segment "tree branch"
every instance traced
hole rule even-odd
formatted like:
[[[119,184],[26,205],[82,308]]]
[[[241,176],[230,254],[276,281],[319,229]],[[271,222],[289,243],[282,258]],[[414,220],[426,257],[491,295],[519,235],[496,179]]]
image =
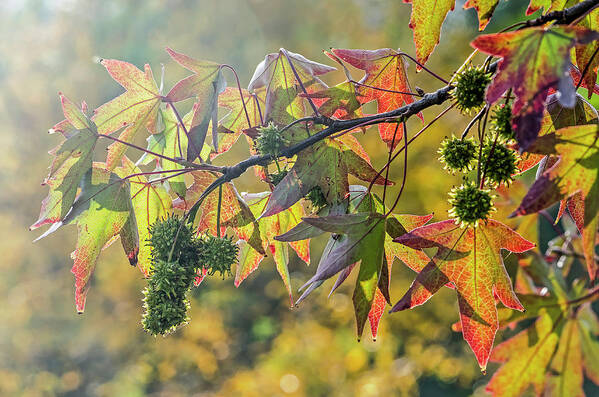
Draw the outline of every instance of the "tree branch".
[[[559,11],[553,11],[532,20],[525,22],[524,26],[527,27],[541,26],[550,21],[556,21],[557,24],[568,24],[573,21],[591,11],[591,10],[599,5],[599,0],[585,0],[569,8]]]

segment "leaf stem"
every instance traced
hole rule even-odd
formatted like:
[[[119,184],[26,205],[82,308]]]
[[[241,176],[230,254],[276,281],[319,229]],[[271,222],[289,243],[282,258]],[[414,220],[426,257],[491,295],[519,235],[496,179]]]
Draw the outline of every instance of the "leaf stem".
[[[243,107],[246,118],[248,124],[248,128],[252,128],[252,124],[250,120],[249,114],[247,110],[245,101],[237,72],[236,71],[231,65],[225,64],[223,64],[219,67],[223,68],[227,68],[233,73],[236,80],[236,84],[239,92],[240,97]]]
[[[220,238],[221,236],[220,223],[221,225],[221,217],[222,197],[222,185],[219,185],[218,203],[217,210],[217,222],[216,226],[217,230],[217,237]]]

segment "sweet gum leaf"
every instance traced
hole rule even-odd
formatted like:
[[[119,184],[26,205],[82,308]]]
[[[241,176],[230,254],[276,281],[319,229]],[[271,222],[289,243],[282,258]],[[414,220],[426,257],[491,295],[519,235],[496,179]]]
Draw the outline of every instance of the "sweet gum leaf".
[[[408,94],[412,91],[407,76],[407,67],[402,57],[396,50],[387,48],[375,50],[331,49],[332,53],[340,59],[365,72],[364,77],[358,82],[367,86],[358,85],[355,89],[359,96],[357,98],[362,104],[373,101],[377,102],[377,112],[381,113],[395,109],[413,102],[413,96]],[[383,141],[390,147],[395,147],[401,140],[403,136],[403,125],[399,126],[396,135],[395,131],[397,124],[393,123],[380,123],[378,127],[379,133]]]
[[[71,211],[62,223],[67,224],[76,224],[78,229],[77,249],[71,255],[74,261],[72,272],[75,276],[75,292],[76,309],[81,314],[84,310],[89,280],[95,268],[99,254],[105,245],[111,242],[121,231],[133,213],[130,195],[130,184],[113,173],[105,169],[105,165],[98,163],[84,175],[81,187],[81,193],[77,198]]]
[[[560,200],[572,197],[572,203],[569,207],[582,235],[583,250],[590,278],[594,279],[597,275],[599,267],[594,257],[595,253],[594,249],[599,221],[599,186],[597,182],[599,175],[599,132],[597,123],[563,128],[539,138],[529,150],[533,153],[549,155],[558,155],[560,160],[550,168],[545,171],[534,183],[520,205],[512,215],[525,215],[539,211]]]
[[[452,219],[420,227],[395,239],[395,241],[415,249],[437,248],[435,255],[430,263],[420,272],[406,293],[393,307],[392,312],[408,309],[423,304],[444,285],[450,282],[454,284],[458,296],[461,324],[464,338],[472,349],[482,370],[485,370],[498,326],[498,318],[494,293],[505,306],[518,310],[524,309],[513,291],[511,282],[504,266],[500,250],[506,249],[512,252],[522,252],[532,249],[534,245],[503,224],[495,220],[489,219],[476,227],[460,228]]]
[[[280,127],[284,126],[296,120],[310,115],[312,110],[307,107],[306,98],[298,95],[303,92],[290,63],[291,62],[308,94],[324,90],[329,87],[317,77],[337,69],[332,67],[309,60],[299,54],[293,53],[282,48],[277,52],[266,55],[265,59],[257,66],[248,86],[248,91],[264,98],[265,102],[263,118],[264,124],[273,121]],[[285,130],[284,138],[292,144],[299,142],[308,136],[304,127],[297,125]]]
[[[478,14],[479,22],[479,30],[483,31],[489,22],[492,15],[500,0],[467,0],[464,6],[465,9],[470,8],[475,8]]]
[[[597,338],[599,323],[588,303],[578,308],[574,308],[564,312],[559,308],[541,309],[533,325],[495,347],[490,358],[492,362],[502,363],[501,367],[494,374],[486,389],[494,396],[521,396],[531,385],[536,396],[547,395],[570,396],[584,396],[583,385],[583,371],[597,385],[597,354],[599,350]]]
[[[299,224],[304,214],[304,210],[299,202],[287,209],[269,218],[258,218],[257,225],[253,223],[254,232],[259,231],[263,250],[272,255],[276,268],[282,279],[288,292],[291,304],[293,305],[293,300],[290,277],[288,268],[289,260],[289,245],[296,252],[300,259],[306,263],[310,262],[309,245],[309,239],[287,243],[276,240],[275,237],[289,230]],[[252,272],[256,270],[264,255],[248,244],[247,252],[243,252],[242,261],[238,264],[234,285],[239,286],[244,279]],[[255,216],[257,216],[264,210],[271,192],[264,192],[256,194],[245,194],[244,198]]]
[[[455,6],[455,0],[403,0],[407,3],[412,3],[412,12],[409,25],[413,32],[414,41],[416,48],[417,60],[424,65],[440,40],[441,27],[449,11],[453,10]]]
[[[296,161],[294,165],[285,177],[274,189],[262,217],[268,217],[288,208],[307,194],[312,188],[319,186],[328,202],[332,204],[341,202],[348,192],[349,188],[348,175],[353,175],[362,180],[369,182],[378,174],[375,169],[364,159],[344,144],[333,140],[329,140],[319,143],[303,151]],[[380,175],[374,183],[385,184],[385,179]]]
[[[68,128],[68,134],[62,134],[66,137],[65,141],[51,151],[50,154],[54,156],[48,176],[44,180],[43,185],[48,185],[50,189],[48,196],[43,200],[39,219],[29,228],[32,230],[46,224],[56,223],[64,219],[74,202],[76,197],[80,182],[84,175],[92,166],[93,153],[98,137],[96,127],[92,121],[66,97],[60,93],[61,102],[66,119],[61,128]]]
[[[512,110],[514,116],[513,125],[520,148],[525,150],[536,138],[541,125],[541,121],[544,104],[550,89],[554,88],[559,91],[559,100],[566,107],[575,106],[575,91],[572,81],[568,75],[570,50],[573,46],[599,39],[599,33],[581,27],[571,26],[555,26],[553,27],[533,27],[510,32],[485,35],[479,36],[471,43],[473,47],[493,56],[501,57],[496,75],[487,90],[486,96],[487,102],[491,104],[497,101],[510,87],[517,98]]]
[[[221,65],[211,62],[196,60],[167,48],[167,51],[173,60],[194,73],[194,74],[178,82],[166,96],[165,101],[170,102],[176,102],[195,97],[198,105],[194,114],[188,138],[189,142],[187,150],[187,161],[193,161],[200,156],[210,123],[212,123],[213,144],[218,151],[217,122],[218,95],[225,90],[226,83],[222,74]]]
[[[148,130],[152,133],[156,133],[157,116],[161,97],[150,66],[146,64],[143,72],[131,64],[123,61],[103,59],[101,63],[112,77],[116,81],[126,90],[123,94],[96,109],[92,119],[97,126],[98,134],[110,134],[116,132],[124,126],[127,127],[119,134],[119,139],[129,143],[133,141],[140,131]],[[115,142],[109,146],[106,162],[108,169],[112,170],[120,164],[120,160],[127,149],[126,145]]]

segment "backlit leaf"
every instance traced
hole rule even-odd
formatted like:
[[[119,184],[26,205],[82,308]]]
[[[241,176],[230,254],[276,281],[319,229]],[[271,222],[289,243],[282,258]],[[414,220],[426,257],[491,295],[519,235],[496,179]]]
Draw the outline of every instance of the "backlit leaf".
[[[226,83],[222,75],[222,70],[219,64],[211,62],[196,60],[167,48],[169,54],[178,64],[195,73],[194,74],[178,82],[165,97],[168,102],[176,102],[195,97],[198,104],[188,136],[189,144],[187,150],[187,160],[192,161],[200,156],[210,123],[212,122],[213,138],[217,139],[217,120],[218,96],[225,88]],[[213,143],[219,143],[216,139]]]
[[[500,222],[489,219],[475,227],[461,228],[455,225],[453,219],[423,226],[399,237],[395,241],[415,249],[430,248],[438,248],[434,258],[416,278],[407,292],[395,305],[391,311],[405,310],[423,304],[444,285],[451,281],[455,286],[459,302],[461,324],[464,337],[472,349],[482,370],[485,370],[498,326],[498,319],[494,293],[505,306],[518,310],[524,310],[513,291],[511,283],[504,266],[500,251],[502,248],[514,252],[524,252],[535,246]]]
[[[596,232],[599,222],[599,186],[597,182],[599,177],[599,137],[597,124],[583,125],[563,128],[553,133],[540,137],[537,141],[529,150],[534,153],[550,155],[559,155],[560,159],[557,163],[543,173],[534,183],[518,208],[513,215],[524,215],[540,211],[558,201],[581,193],[572,204],[574,215],[582,235],[584,254],[591,279],[596,278],[599,267],[594,259]]]
[[[116,98],[96,109],[92,118],[96,125],[99,134],[111,134],[126,126],[118,138],[123,141],[131,143],[140,131],[148,130],[152,133],[157,133],[157,116],[161,97],[155,82],[150,66],[146,64],[143,72],[132,64],[122,61],[105,59],[101,61],[113,79],[119,83],[126,91]],[[120,160],[128,147],[121,143],[115,142],[109,146],[107,157],[107,166],[110,171],[120,164]]]
[[[424,65],[440,40],[441,27],[449,11],[453,10],[455,6],[455,0],[404,0],[404,2],[412,2],[412,12],[409,26],[413,31],[414,41],[416,48],[417,60]]]
[[[407,78],[406,65],[401,55],[393,49],[387,48],[376,50],[365,50],[331,49],[332,53],[349,64],[365,72],[364,77],[358,82],[367,86],[357,85],[356,90],[359,96],[356,98],[362,103],[377,101],[377,112],[381,113],[389,111],[414,102],[411,88]],[[403,136],[403,125],[400,125],[396,134],[395,132],[397,124],[381,123],[378,127],[379,133],[383,141],[390,147],[395,147],[401,140]]]
[[[34,229],[46,224],[55,223],[63,220],[71,208],[76,197],[80,182],[84,175],[92,166],[93,153],[98,137],[96,127],[92,121],[66,97],[61,94],[61,102],[66,119],[61,128],[69,128],[65,141],[49,152],[54,158],[48,175],[42,185],[48,185],[50,189],[48,196],[43,200],[39,218],[29,229]]]
[[[513,124],[520,148],[525,150],[536,138],[540,128],[544,104],[550,89],[556,89],[560,92],[559,101],[566,107],[575,106],[575,89],[568,73],[569,67],[569,52],[573,46],[599,39],[599,33],[579,27],[565,26],[545,27],[533,27],[516,31],[478,36],[472,43],[474,47],[484,52],[501,58],[496,75],[487,90],[486,97],[488,103],[495,103],[510,87],[517,98],[512,109],[514,116]]]
[[[151,269],[151,250],[147,242],[149,238],[149,228],[157,219],[164,218],[169,214],[172,207],[172,200],[164,188],[160,183],[153,183],[147,179],[145,175],[138,175],[127,179],[131,185],[131,199],[136,220],[139,239],[139,250],[137,266],[147,278]],[[122,162],[122,166],[114,170],[123,178],[130,175],[141,173],[141,170],[134,165],[127,157],[123,157]]]

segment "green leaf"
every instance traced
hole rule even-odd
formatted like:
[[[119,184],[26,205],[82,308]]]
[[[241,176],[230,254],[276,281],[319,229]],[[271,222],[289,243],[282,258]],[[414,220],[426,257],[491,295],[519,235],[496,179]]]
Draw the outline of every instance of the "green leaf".
[[[307,108],[306,99],[298,94],[303,92],[290,63],[292,62],[299,79],[309,94],[325,89],[328,87],[317,77],[337,69],[307,59],[301,55],[286,50],[282,48],[276,53],[268,54],[262,62],[257,66],[248,86],[249,91],[265,97],[266,106],[263,110],[264,123],[272,121],[279,127],[285,126],[295,120],[309,115],[313,112]],[[285,131],[284,137],[292,144],[299,142],[307,137],[306,129],[300,125],[296,125]]]
[[[405,0],[403,1],[412,3],[412,12],[409,26],[413,31],[414,41],[416,48],[416,52],[418,61],[423,64],[427,61],[430,55],[439,41],[441,31],[441,27],[449,11],[453,10],[455,6],[455,0]]]
[[[218,142],[218,150],[212,154],[212,158],[229,150],[243,132],[252,127],[258,126],[262,124],[260,113],[260,107],[264,106],[264,103],[260,97],[251,95],[246,89],[241,89],[241,96],[237,87],[228,87],[218,96],[218,106],[229,111],[219,122],[218,131],[219,144]]]
[[[302,289],[308,287],[312,284],[325,280],[356,263],[360,262],[360,269],[353,296],[353,300],[357,323],[358,338],[362,335],[364,326],[373,303],[377,289],[383,263],[385,228],[386,220],[382,215],[375,213],[358,213],[317,218],[304,218],[304,221],[327,232],[345,235],[343,239],[336,239],[337,243],[326,255],[319,265],[315,275],[306,282]]]
[[[80,314],[84,311],[89,281],[96,265],[98,257],[104,247],[112,243],[126,225],[124,248],[128,257],[138,244],[134,242],[136,223],[132,220],[128,224],[129,218],[134,217],[130,194],[130,184],[105,168],[105,164],[97,163],[91,169],[86,172],[81,183],[81,192],[74,203],[71,210],[63,221],[54,224],[40,239],[52,233],[64,224],[76,224],[78,229],[77,249],[70,256],[75,260],[71,272],[75,275],[75,295],[76,309]]]
[[[599,130],[597,124],[591,124],[562,128],[553,133],[542,136],[537,141],[528,151],[548,155],[559,155],[561,160],[545,171],[534,183],[520,205],[512,215],[525,215],[537,212],[562,199],[570,198],[569,209],[582,235],[583,249],[590,278],[594,279],[599,271],[599,266],[594,259],[597,230],[599,223],[599,186],[597,182],[599,177]]]
[[[66,120],[62,124],[62,128],[68,128],[65,141],[50,152],[54,157],[48,176],[44,180],[43,185],[47,185],[51,188],[48,196],[43,200],[39,219],[29,228],[32,230],[46,224],[56,223],[64,219],[74,202],[76,197],[80,182],[84,175],[92,166],[93,153],[98,136],[95,124],[67,98],[61,94],[60,96]]]
[[[167,105],[165,110],[160,110],[162,119],[165,127],[161,133],[151,135],[148,139],[147,149],[155,153],[171,158],[184,158],[188,147],[188,140],[186,135],[173,110],[171,105]],[[168,170],[180,170],[186,168],[181,164],[158,157],[149,153],[145,153],[140,160],[143,165],[150,164],[153,160],[160,165],[159,169]],[[162,174],[165,177],[169,176],[168,185],[179,197],[185,197],[186,189],[185,177],[172,172]],[[189,130],[192,124],[197,117],[198,107],[194,106],[192,110],[182,118],[187,129]],[[207,158],[211,150],[209,146],[204,145],[200,157]]]
[[[351,174],[362,180],[369,182],[378,174],[368,162],[342,143],[334,140],[327,140],[314,145],[302,152],[291,169],[285,177],[274,189],[262,217],[268,217],[286,209],[297,202],[316,186],[320,187],[328,203],[334,204],[341,202],[348,192],[349,186],[348,175]],[[376,180],[376,184],[385,184],[385,179],[380,175]]]
[[[499,0],[467,0],[464,6],[465,9],[470,8],[475,8],[478,14],[479,24],[479,30],[481,31],[485,29],[491,18],[493,13],[499,2]]]
[[[149,227],[158,219],[166,217],[171,211],[172,207],[172,200],[164,188],[160,183],[153,183],[147,179],[145,175],[138,175],[127,179],[131,185],[131,191],[130,193],[137,226],[139,245],[139,251],[137,264],[139,268],[146,277],[150,275],[151,267],[151,249],[147,242],[149,238]],[[134,174],[140,174],[141,170],[134,165],[127,157],[123,157],[121,166],[114,171],[123,178],[127,177]],[[121,238],[123,241],[123,235],[121,232]]]
[[[583,385],[583,369],[591,380],[598,384],[596,355],[599,351],[599,346],[596,339],[599,323],[589,304],[585,304],[578,308],[574,308],[563,310],[541,310],[537,319],[533,325],[497,346],[493,351],[490,360],[504,364],[495,373],[487,386],[487,391],[496,396],[516,397],[522,395],[531,385],[537,396],[545,395],[558,396],[584,396]]]
[[[156,85],[151,68],[146,63],[144,71],[129,63],[117,60],[109,60],[105,59],[101,61],[113,79],[119,83],[126,91],[116,98],[96,109],[92,118],[97,126],[98,134],[111,134],[126,126],[119,136],[120,140],[131,143],[140,132],[146,129],[153,133],[157,133],[158,112],[161,96]],[[120,164],[120,160],[128,147],[121,143],[115,142],[108,147],[107,162],[108,169],[112,170]]]
[[[308,264],[310,260],[308,239],[287,243],[276,240],[275,237],[286,232],[299,224],[304,214],[304,210],[299,202],[286,210],[268,218],[262,217],[257,220],[257,224],[251,225],[255,228],[253,233],[258,229],[261,238],[263,251],[260,252],[254,248],[247,248],[244,256],[242,256],[243,262],[238,264],[235,280],[236,287],[256,269],[264,257],[264,252],[268,252],[272,255],[276,268],[282,279],[288,292],[291,304],[293,305],[293,298],[288,267],[289,261],[288,245],[292,247],[302,261]],[[255,216],[257,216],[264,210],[271,192],[245,194],[244,198]]]
[[[217,123],[218,95],[225,89],[226,83],[222,75],[221,65],[210,62],[196,60],[167,48],[169,54],[178,64],[195,73],[194,74],[178,82],[165,97],[167,102],[178,102],[193,97],[197,98],[198,109],[194,116],[190,130],[188,130],[190,143],[187,149],[187,161],[193,161],[200,156],[210,123],[212,123],[213,144],[218,151],[217,130]]]

